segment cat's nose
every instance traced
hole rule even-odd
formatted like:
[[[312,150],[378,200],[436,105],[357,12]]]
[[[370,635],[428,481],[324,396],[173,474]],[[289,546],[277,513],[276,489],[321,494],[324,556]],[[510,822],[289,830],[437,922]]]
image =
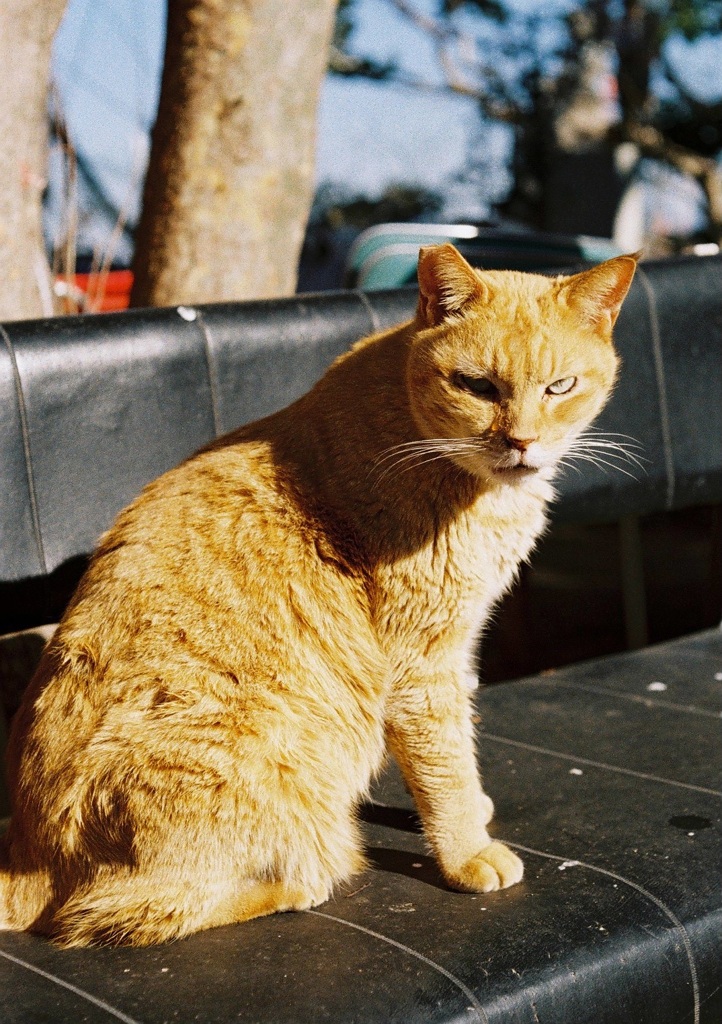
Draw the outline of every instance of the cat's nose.
[[[509,447],[524,453],[530,446],[533,443],[538,439],[537,437],[525,438],[520,438],[506,435],[505,440],[506,443]]]

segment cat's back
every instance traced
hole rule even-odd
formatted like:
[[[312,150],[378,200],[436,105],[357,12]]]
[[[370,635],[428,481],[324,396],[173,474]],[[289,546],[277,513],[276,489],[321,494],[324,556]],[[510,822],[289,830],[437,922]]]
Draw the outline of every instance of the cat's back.
[[[222,441],[151,483],[106,532],[69,608],[43,658],[15,720],[9,751],[10,778],[18,802],[31,807],[42,790],[49,802],[43,816],[50,821],[73,806],[93,779],[124,771],[141,776],[162,760],[194,791],[195,770],[205,779],[209,764],[220,778],[232,779],[249,764],[261,763],[269,743],[275,743],[313,764],[319,755],[319,734],[328,738],[327,762],[359,763],[359,786],[380,757],[387,665],[368,617],[366,583],[352,556],[353,538],[335,538],[320,514],[304,504],[303,488],[274,458],[269,442],[245,436]]]
[[[381,754],[383,691],[388,673],[365,608],[365,584],[312,507],[305,508],[302,483],[274,456],[272,441],[244,435],[224,439],[153,482],[123,511],[103,538],[41,663],[15,720],[8,753],[10,784],[34,842],[55,842],[48,823],[69,820],[102,780],[123,791],[142,782],[148,792],[171,790],[190,815],[203,805],[212,814],[212,794],[222,785],[232,794],[241,786],[260,786],[280,756],[292,758],[298,792],[312,792],[315,762],[353,764],[352,789],[361,789]],[[62,833],[69,851],[79,841],[74,824]]]
[[[30,687],[18,726],[53,731],[73,713],[77,730],[93,729],[111,705],[122,706],[124,715],[131,705],[144,717],[165,692],[184,693],[188,702],[211,695],[228,707],[270,677],[300,678],[299,666],[312,658],[320,683],[335,687],[334,676],[378,676],[378,649],[369,632],[365,581],[350,553],[354,541],[336,542],[322,516],[308,503],[301,482],[275,457],[271,438],[258,438],[258,430],[226,437],[151,483],[118,517],[102,539]],[[30,711],[37,703],[44,716]]]
[[[212,566],[207,559],[215,558],[218,567],[230,558],[236,564],[262,545],[265,560],[277,549],[275,541],[278,534],[288,542],[295,535],[299,541],[303,539],[303,527],[288,479],[284,482],[274,461],[270,442],[229,435],[208,449],[202,450],[149,484],[131,504],[120,513],[112,527],[101,539],[91,565],[91,575],[107,575],[127,563],[132,563],[135,581],[153,585],[162,581],[143,578],[145,573],[176,571],[190,582],[196,570],[202,572],[205,586]]]

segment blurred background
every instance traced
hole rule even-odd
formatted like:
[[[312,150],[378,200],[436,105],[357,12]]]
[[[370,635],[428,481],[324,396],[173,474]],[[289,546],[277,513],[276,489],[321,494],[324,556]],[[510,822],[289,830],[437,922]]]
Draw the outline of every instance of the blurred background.
[[[340,0],[318,106],[314,199],[301,258],[300,288],[339,287],[350,245],[359,231],[381,221],[470,222],[612,238],[626,252],[644,247],[647,257],[718,244],[722,217],[722,4],[706,0],[502,0]],[[130,268],[161,78],[166,24],[165,0],[116,0],[111,4],[70,0],[54,41],[52,59],[50,169],[44,203],[44,231],[57,271],[71,232],[78,267]]]

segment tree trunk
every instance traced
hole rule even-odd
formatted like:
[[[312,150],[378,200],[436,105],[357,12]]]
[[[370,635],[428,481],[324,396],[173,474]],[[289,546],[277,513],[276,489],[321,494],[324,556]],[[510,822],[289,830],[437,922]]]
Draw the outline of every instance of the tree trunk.
[[[154,130],[141,219],[137,233],[132,305],[162,305],[281,296],[294,292],[298,258],[312,198],[317,100],[334,21],[335,0],[169,0],[167,44],[158,116]]]
[[[67,0],[4,0],[0,5],[0,146],[0,265],[2,269],[2,285],[0,289],[0,321],[38,317],[50,312],[52,301],[42,228],[42,194],[46,185],[48,130],[47,103],[51,45]]]

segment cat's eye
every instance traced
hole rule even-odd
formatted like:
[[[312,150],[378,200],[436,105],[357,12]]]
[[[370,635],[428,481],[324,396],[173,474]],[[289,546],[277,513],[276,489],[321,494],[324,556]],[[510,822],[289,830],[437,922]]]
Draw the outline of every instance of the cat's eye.
[[[546,393],[554,395],[564,395],[571,391],[577,383],[577,378],[573,376],[558,379],[546,388]]]
[[[455,375],[454,382],[460,387],[471,392],[476,396],[493,400],[498,397],[498,389],[494,383],[487,378],[468,375],[460,372]]]

